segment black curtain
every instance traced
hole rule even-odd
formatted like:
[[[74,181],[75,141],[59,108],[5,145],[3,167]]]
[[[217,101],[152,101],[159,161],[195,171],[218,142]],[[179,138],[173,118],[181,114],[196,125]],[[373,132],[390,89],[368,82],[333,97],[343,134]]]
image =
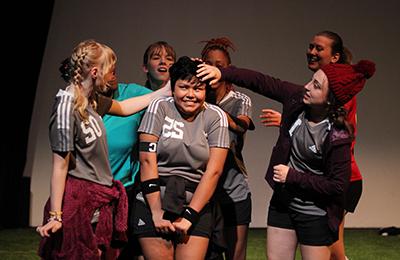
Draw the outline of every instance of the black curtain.
[[[4,8],[3,13],[8,12],[7,17],[14,17],[3,21],[2,41],[3,53],[2,61],[3,65],[2,82],[2,95],[3,99],[2,122],[0,193],[0,228],[8,228],[25,227],[29,225],[30,177],[22,177],[26,161],[26,152],[30,123],[38,79],[54,4],[54,0],[42,0],[25,2],[15,1]]]

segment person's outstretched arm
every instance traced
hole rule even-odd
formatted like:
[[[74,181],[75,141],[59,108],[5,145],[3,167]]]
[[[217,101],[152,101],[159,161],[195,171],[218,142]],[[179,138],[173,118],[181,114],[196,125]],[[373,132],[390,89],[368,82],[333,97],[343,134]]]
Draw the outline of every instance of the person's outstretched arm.
[[[203,81],[209,80],[211,85],[221,81],[226,81],[234,84],[240,87],[246,88],[261,95],[272,99],[282,103],[290,102],[294,95],[302,95],[304,91],[304,86],[287,82],[259,72],[257,71],[229,66],[230,67],[220,69],[214,66],[203,64],[198,64],[197,76]]]
[[[122,116],[128,116],[136,113],[142,110],[148,106],[153,99],[160,97],[164,97],[171,96],[171,88],[169,82],[166,86],[158,90],[148,94],[136,97],[131,98],[121,101],[112,100],[111,106],[108,112],[110,114]]]

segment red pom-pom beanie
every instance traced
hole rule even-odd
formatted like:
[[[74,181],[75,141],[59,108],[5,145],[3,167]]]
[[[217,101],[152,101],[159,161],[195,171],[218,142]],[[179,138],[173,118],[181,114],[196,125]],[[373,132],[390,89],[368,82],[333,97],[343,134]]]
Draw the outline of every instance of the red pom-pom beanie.
[[[367,60],[360,60],[356,65],[340,64],[334,63],[326,65],[321,68],[327,76],[328,80],[329,87],[338,102],[338,105],[344,105],[354,97],[358,92],[362,90],[365,84],[366,80],[373,76],[375,72],[375,63]]]

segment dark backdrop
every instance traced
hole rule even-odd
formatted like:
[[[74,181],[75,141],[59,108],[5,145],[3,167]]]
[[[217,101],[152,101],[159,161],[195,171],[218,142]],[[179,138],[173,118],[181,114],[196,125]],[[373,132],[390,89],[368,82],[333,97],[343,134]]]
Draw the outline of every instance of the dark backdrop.
[[[5,28],[2,33],[3,51],[2,67],[6,67],[2,74],[3,81],[3,114],[1,152],[0,199],[0,206],[2,213],[0,217],[0,228],[8,228],[29,226],[30,177],[22,177],[26,160],[26,151],[32,112],[36,89],[54,3],[54,0],[42,0],[25,3],[18,1],[2,11],[9,13],[5,16],[15,18],[2,21]]]

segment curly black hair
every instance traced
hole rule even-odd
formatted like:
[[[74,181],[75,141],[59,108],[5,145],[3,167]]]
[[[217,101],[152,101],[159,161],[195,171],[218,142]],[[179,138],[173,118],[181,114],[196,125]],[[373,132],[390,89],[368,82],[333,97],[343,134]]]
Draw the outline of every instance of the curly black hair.
[[[201,62],[196,60],[193,60],[187,56],[183,56],[178,59],[178,61],[173,64],[169,69],[170,76],[171,80],[171,88],[173,92],[174,90],[175,84],[177,80],[181,79],[182,80],[189,80],[195,77],[200,81],[202,81],[200,79],[196,77],[196,72],[198,69],[198,65],[202,63]],[[206,85],[206,89],[210,88],[209,87],[209,81],[205,81]]]

